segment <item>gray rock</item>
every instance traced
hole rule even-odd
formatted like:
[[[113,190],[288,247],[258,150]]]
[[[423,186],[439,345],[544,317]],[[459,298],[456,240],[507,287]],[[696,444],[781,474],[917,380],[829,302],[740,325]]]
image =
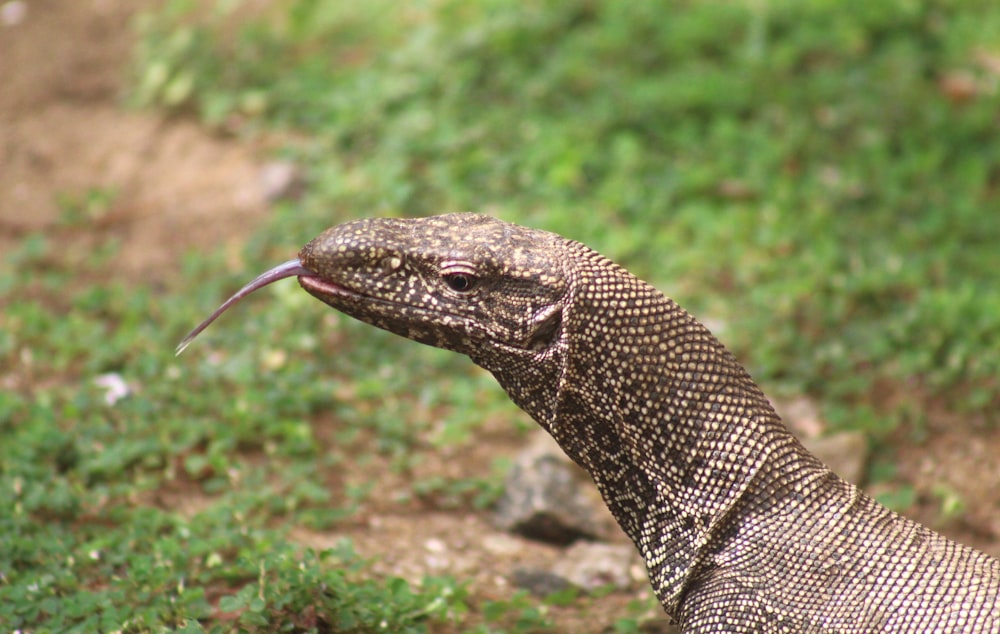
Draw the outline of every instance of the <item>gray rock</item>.
[[[302,195],[305,187],[305,179],[300,168],[292,162],[279,160],[266,163],[259,169],[259,181],[265,199],[269,202],[273,203],[281,200],[296,199]]]
[[[861,485],[865,478],[869,452],[868,444],[864,434],[857,432],[840,432],[816,438],[802,440],[803,444],[838,475],[849,482]]]
[[[826,424],[821,415],[818,405],[812,400],[802,395],[788,400],[774,402],[775,408],[785,423],[799,439],[810,439],[822,436],[826,429]]]
[[[534,596],[543,598],[555,593],[564,591],[572,587],[569,581],[551,571],[530,567],[520,567],[513,570],[512,581],[516,587],[526,590]]]
[[[844,432],[828,433],[826,422],[823,418],[818,405],[807,397],[797,397],[790,400],[776,403],[776,408],[785,423],[803,443],[807,449],[818,457],[839,476],[852,483],[859,484],[864,480],[869,456],[869,448],[864,434],[850,431]]]
[[[635,584],[634,568],[639,562],[635,548],[630,545],[620,544],[606,544],[587,542],[578,542],[571,546],[554,566],[552,572],[574,586],[588,593],[610,586],[616,590],[624,590]]]
[[[609,588],[619,591],[638,586],[648,586],[648,577],[636,551],[630,544],[605,544],[593,542],[579,541],[567,549],[551,568],[521,567],[514,570],[513,581],[515,585],[528,591],[537,596],[545,596],[573,587],[587,594]]]
[[[560,545],[569,544],[579,539],[605,539],[612,531],[613,521],[590,480],[582,469],[569,461],[555,443],[546,437],[536,442],[517,457],[505,480],[505,491],[495,509],[494,521],[498,528],[537,540]]]

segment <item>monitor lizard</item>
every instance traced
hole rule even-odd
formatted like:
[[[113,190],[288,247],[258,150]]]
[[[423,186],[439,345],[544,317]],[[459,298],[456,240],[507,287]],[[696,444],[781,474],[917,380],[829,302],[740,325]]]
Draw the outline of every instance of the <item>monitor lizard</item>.
[[[294,276],[308,293],[347,315],[413,340],[464,354],[493,374],[512,400],[552,435],[566,453],[590,474],[616,519],[641,553],[660,603],[685,633],[807,632],[849,634],[875,632],[1000,633],[1000,561],[952,541],[888,509],[830,471],[791,434],[746,370],[709,330],[669,298],[587,246],[549,232],[519,226],[478,214],[450,214],[416,219],[367,218],[332,227],[303,247],[298,258],[264,273],[237,293],[181,343],[179,350],[236,300],[277,279]]]

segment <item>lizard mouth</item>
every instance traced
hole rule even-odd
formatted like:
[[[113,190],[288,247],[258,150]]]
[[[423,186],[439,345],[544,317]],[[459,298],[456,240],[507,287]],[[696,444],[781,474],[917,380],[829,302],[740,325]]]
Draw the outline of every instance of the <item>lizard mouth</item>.
[[[399,302],[354,290],[345,286],[340,285],[320,277],[316,274],[298,276],[300,286],[309,293],[321,301],[338,310],[363,321],[370,321],[359,314],[377,313],[379,308],[383,308],[388,311],[398,311],[402,306],[415,313],[424,313],[430,316],[441,315],[441,312],[432,312],[421,306],[413,304]],[[460,315],[447,313],[457,319],[462,319]]]
[[[299,275],[299,282],[303,289],[318,298],[333,297],[353,298],[355,299],[364,297],[364,295],[328,281],[311,272],[309,275]]]

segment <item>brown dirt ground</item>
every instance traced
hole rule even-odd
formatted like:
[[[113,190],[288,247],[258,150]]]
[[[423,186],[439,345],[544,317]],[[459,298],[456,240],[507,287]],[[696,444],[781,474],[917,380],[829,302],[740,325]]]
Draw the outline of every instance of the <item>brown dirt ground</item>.
[[[117,269],[128,279],[166,278],[177,268],[179,254],[190,248],[213,248],[242,242],[267,212],[258,184],[254,148],[213,136],[192,121],[166,120],[153,114],[130,111],[121,105],[121,96],[132,39],[131,15],[154,4],[148,0],[121,2],[114,0],[30,0],[25,21],[15,26],[0,26],[0,228],[0,248],[29,232],[44,229],[57,230],[61,196],[81,196],[92,189],[116,194],[110,210],[94,222],[96,232],[122,239]],[[63,236],[68,249],[85,249],[90,243],[86,235]]]
[[[157,0],[29,0],[27,20],[16,26],[0,26],[0,252],[35,230],[59,231],[68,252],[86,250],[97,233],[119,237],[123,245],[114,270],[125,280],[168,282],[177,275],[180,253],[192,248],[223,249],[241,244],[269,213],[258,182],[262,147],[213,134],[191,121],[164,118],[155,113],[131,111],[123,106],[121,97],[133,35],[129,21],[136,12],[157,5]],[[333,535],[302,530],[296,534],[302,543],[321,547],[348,533],[365,556],[380,555],[379,570],[415,577],[447,573],[472,580],[478,596],[502,597],[510,592],[509,572],[519,564],[543,565],[556,559],[559,550],[498,533],[490,527],[483,514],[422,509],[414,506],[372,509],[355,528]],[[902,478],[913,483],[919,502],[912,515],[954,538],[1000,556],[1000,432],[947,412],[931,412],[928,434],[919,442],[899,433],[896,448]],[[639,588],[555,612],[562,630],[600,632],[625,613],[627,602],[646,593]],[[92,223],[93,233],[77,230],[71,234],[58,227],[60,195],[78,195],[92,189],[117,192],[110,210]],[[942,521],[940,491],[950,491],[965,502],[964,518]],[[477,474],[488,457],[471,452],[441,462]],[[482,444],[492,451],[515,451],[514,436],[501,434],[502,442]],[[185,513],[197,495],[166,495]]]

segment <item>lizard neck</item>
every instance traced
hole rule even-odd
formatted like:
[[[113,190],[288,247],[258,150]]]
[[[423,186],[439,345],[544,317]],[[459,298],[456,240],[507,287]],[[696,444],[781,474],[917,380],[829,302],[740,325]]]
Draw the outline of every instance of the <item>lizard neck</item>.
[[[659,599],[672,614],[711,537],[760,471],[777,436],[788,435],[766,399],[745,370],[710,332],[669,298],[596,253],[588,252],[563,313],[563,332],[558,344],[534,362],[489,368],[514,401],[550,432],[568,455],[590,473],[617,520],[642,553]]]

